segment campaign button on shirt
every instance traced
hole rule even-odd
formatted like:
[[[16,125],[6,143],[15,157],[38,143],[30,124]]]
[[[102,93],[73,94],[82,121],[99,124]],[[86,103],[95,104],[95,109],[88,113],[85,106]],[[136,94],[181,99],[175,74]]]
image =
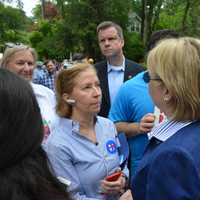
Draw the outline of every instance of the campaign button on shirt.
[[[108,152],[112,154],[116,153],[117,149],[115,141],[111,140],[108,140],[106,144],[106,148]]]

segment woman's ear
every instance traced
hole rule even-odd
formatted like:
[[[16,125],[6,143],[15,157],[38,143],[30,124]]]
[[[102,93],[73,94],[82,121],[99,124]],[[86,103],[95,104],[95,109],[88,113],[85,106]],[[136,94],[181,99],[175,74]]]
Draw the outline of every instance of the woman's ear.
[[[70,98],[68,94],[66,93],[65,92],[62,96],[63,100],[68,104],[70,105],[74,105],[76,101],[75,100],[75,99]]]
[[[70,97],[69,96],[67,93],[63,93],[62,98],[64,101],[68,101],[66,100]]]
[[[163,95],[163,99],[166,103],[170,101],[172,98],[172,96],[168,89],[165,87],[164,88]]]

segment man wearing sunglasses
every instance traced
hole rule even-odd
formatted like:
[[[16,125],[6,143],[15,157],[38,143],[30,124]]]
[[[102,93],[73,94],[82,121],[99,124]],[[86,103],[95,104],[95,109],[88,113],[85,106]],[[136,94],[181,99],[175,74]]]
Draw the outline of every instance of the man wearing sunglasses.
[[[123,84],[120,89],[110,110],[109,117],[116,125],[118,132],[123,132],[127,135],[130,151],[130,157],[129,161],[130,173],[131,177],[134,175],[137,168],[144,152],[145,148],[148,143],[148,138],[147,133],[150,132],[154,124],[155,117],[152,113],[154,112],[154,105],[148,91],[148,87],[147,83],[150,81],[160,81],[160,77],[150,77],[148,71],[139,73],[139,74]],[[150,39],[149,43],[147,47],[147,52],[154,48],[157,42],[162,39],[167,38],[178,37],[178,33],[174,31],[170,30],[162,30],[153,33]]]

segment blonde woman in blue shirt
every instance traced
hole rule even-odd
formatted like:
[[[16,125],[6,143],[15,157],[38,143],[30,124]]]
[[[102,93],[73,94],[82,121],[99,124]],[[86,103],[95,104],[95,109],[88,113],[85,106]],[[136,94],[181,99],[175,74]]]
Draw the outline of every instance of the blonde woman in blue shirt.
[[[126,176],[128,176],[128,171],[126,167],[120,177],[115,181],[110,182],[106,180],[107,176],[118,170],[120,166],[119,143],[116,130],[114,124],[109,120],[105,118],[96,116],[100,109],[101,101],[101,91],[95,69],[89,63],[80,63],[82,64],[77,64],[70,68],[62,71],[58,74],[56,83],[57,101],[57,112],[60,117],[57,127],[47,141],[45,148],[55,171],[57,175],[70,181],[69,190],[74,200],[85,199],[91,200],[104,199],[118,199],[119,195],[124,189],[126,182]]]

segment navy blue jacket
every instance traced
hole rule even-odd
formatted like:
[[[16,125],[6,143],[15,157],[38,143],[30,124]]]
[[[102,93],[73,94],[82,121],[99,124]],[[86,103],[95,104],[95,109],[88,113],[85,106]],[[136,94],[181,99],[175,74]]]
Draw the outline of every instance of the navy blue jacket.
[[[161,143],[156,139],[152,137],[142,160],[134,178],[133,178],[131,187],[134,200],[200,200],[200,122],[195,122],[181,129],[166,141]]]
[[[108,83],[107,63],[107,62],[108,61],[103,61],[96,64],[95,65],[95,69],[96,67],[98,77],[100,81],[100,85],[102,90],[102,100],[101,109],[98,115],[105,117],[107,117],[110,109],[110,97]],[[125,60],[125,67],[124,78],[124,82],[130,79],[134,76],[140,72],[144,71],[144,68],[140,65],[130,60],[126,59]]]

